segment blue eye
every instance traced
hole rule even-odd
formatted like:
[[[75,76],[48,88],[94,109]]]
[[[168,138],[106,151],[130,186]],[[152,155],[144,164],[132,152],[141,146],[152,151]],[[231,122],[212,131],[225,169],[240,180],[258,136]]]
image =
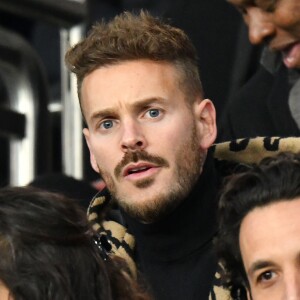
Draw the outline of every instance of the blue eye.
[[[155,118],[159,116],[160,112],[158,109],[152,109],[148,111],[149,113],[149,115],[151,118]]]
[[[100,125],[103,126],[104,129],[109,129],[113,127],[113,121],[111,120],[107,120],[105,121]]]

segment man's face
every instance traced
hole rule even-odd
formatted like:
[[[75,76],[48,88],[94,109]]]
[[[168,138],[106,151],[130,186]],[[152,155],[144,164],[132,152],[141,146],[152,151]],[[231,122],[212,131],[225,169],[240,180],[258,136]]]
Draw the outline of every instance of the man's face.
[[[214,108],[210,100],[195,99],[194,103],[188,105],[179,83],[179,72],[172,64],[154,62],[146,60],[136,60],[100,68],[94,71],[84,79],[82,87],[82,102],[83,110],[88,126],[84,132],[90,151],[92,167],[102,176],[113,196],[130,215],[145,222],[153,222],[171,211],[188,193],[200,175],[207,148],[213,143],[216,133]]]
[[[250,286],[251,294],[253,300],[261,300],[270,299],[274,300],[291,299],[300,299],[300,198],[290,201],[283,201],[271,204],[261,208],[256,208],[247,215],[242,222],[240,230],[240,248],[245,269]]]
[[[260,44],[264,42],[267,44],[270,50],[281,52],[283,61],[287,68],[300,68],[300,0],[229,0],[227,1],[236,6],[242,13],[249,30],[249,39],[252,44]]]

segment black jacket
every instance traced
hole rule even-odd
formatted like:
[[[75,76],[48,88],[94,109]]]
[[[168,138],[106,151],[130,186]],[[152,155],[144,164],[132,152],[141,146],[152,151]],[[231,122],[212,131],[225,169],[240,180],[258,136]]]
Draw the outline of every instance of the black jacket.
[[[262,67],[259,70],[230,102],[221,116],[222,120],[219,127],[219,132],[218,141],[223,141],[246,137],[267,136],[278,136],[282,137],[295,136],[299,136],[300,132],[294,120],[291,115],[288,104],[289,91],[288,76],[287,68],[283,66],[273,75]]]

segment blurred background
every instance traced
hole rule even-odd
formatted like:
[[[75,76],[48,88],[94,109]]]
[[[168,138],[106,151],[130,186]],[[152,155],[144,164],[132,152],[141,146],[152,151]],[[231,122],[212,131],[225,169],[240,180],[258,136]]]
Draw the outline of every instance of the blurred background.
[[[108,20],[124,10],[138,11],[142,8],[149,11],[154,15],[168,19],[170,23],[185,30],[194,42],[199,56],[199,68],[206,96],[213,100],[217,109],[217,118],[220,119],[224,107],[231,97],[256,70],[260,49],[251,47],[248,41],[246,29],[238,12],[224,0],[89,0],[0,0],[0,186],[13,185],[25,185],[51,174],[59,174],[91,183],[98,179],[98,175],[93,172],[89,164],[89,156],[82,134],[82,120],[77,98],[75,80],[65,69],[63,59],[66,49],[81,39],[95,21],[103,19]]]

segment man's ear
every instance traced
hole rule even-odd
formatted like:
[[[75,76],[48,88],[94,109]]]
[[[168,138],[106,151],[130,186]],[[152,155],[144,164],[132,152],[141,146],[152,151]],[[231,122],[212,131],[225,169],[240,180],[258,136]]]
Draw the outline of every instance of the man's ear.
[[[83,134],[84,134],[87,145],[89,149],[90,155],[90,161],[91,165],[95,172],[99,173],[99,168],[92,150],[90,139],[90,135],[88,127],[83,129]]]
[[[198,132],[200,147],[203,150],[207,150],[215,141],[217,133],[216,120],[216,113],[215,108],[211,100],[207,99],[202,100],[198,99],[195,103],[196,124]]]

